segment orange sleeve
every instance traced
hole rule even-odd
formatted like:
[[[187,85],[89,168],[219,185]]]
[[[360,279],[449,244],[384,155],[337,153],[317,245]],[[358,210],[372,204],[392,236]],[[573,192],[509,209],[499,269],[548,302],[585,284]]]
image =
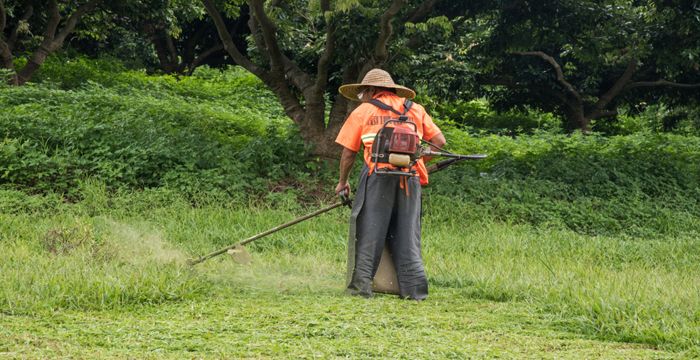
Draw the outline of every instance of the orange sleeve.
[[[435,136],[441,133],[441,130],[434,123],[430,116],[427,112],[423,111],[424,116],[422,120],[423,128],[423,139],[430,140]]]
[[[342,146],[355,152],[359,152],[362,142],[361,138],[362,128],[362,122],[357,109],[349,115],[341,129],[335,141]]]

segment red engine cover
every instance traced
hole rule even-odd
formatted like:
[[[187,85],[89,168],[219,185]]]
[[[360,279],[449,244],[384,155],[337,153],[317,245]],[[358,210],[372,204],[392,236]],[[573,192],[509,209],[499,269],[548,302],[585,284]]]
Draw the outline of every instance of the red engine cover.
[[[411,129],[403,127],[394,127],[393,132],[389,146],[389,152],[392,153],[415,154],[418,148],[420,140],[416,132]]]

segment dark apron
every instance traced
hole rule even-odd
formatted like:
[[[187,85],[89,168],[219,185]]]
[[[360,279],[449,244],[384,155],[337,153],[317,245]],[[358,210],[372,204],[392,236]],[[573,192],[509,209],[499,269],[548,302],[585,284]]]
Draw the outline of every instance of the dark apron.
[[[421,201],[421,186],[417,177],[406,177],[394,175],[374,174],[368,176],[368,169],[365,165],[362,171],[351,214],[348,251],[347,291],[353,295],[372,296],[372,285],[385,245],[389,248],[395,266],[400,297],[421,300],[428,296],[428,286],[421,256],[421,225],[420,221]]]

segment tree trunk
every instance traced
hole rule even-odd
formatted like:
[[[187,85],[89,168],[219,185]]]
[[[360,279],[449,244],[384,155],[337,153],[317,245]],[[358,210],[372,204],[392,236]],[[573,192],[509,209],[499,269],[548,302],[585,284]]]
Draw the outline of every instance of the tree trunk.
[[[41,45],[32,55],[30,59],[24,67],[18,72],[17,76],[18,80],[17,81],[18,85],[22,85],[29,81],[33,75],[41,66],[45,61],[49,54],[53,52],[54,50]]]
[[[15,85],[22,85],[29,81],[33,75],[43,64],[49,55],[62,47],[66,37],[74,31],[77,24],[84,15],[95,8],[102,0],[91,0],[77,7],[71,16],[66,19],[63,28],[59,29],[61,18],[58,2],[53,0],[48,3],[48,18],[42,41],[38,48],[34,52],[25,66],[17,72]],[[23,17],[28,19],[32,13],[32,9],[30,6]]]
[[[18,77],[15,71],[12,54],[11,51],[5,42],[0,38],[0,59],[2,62],[0,68],[8,69],[12,72],[7,80],[10,85],[19,85]]]
[[[345,117],[344,113],[341,118],[330,118],[328,126],[324,128],[323,126],[314,126],[311,124],[323,124],[324,120],[324,116],[323,112],[312,112],[306,111],[304,118],[299,124],[301,136],[305,143],[313,146],[312,153],[316,156],[328,159],[338,159],[341,153],[342,147],[335,142],[335,140]]]
[[[164,25],[147,23],[142,26],[143,31],[147,34],[149,39],[155,50],[162,71],[169,74],[177,71],[179,67],[177,60],[177,55],[172,53],[172,48],[168,46],[168,42],[167,40],[170,36],[164,28]]]
[[[586,117],[583,106],[582,104],[572,105],[574,104],[566,104],[565,107],[564,112],[567,120],[566,127],[568,131],[580,130],[585,133],[590,132],[590,124],[591,118]]]

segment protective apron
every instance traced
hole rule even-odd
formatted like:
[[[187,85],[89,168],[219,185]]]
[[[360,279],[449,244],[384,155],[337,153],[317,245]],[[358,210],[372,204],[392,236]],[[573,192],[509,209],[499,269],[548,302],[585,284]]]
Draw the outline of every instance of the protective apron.
[[[348,249],[347,291],[353,295],[372,296],[372,282],[377,270],[385,244],[389,247],[395,267],[399,286],[399,295],[403,298],[422,300],[428,296],[428,286],[421,255],[421,186],[417,177],[379,174],[374,173],[369,176],[369,169],[365,166],[362,171],[350,218],[350,227]]]

